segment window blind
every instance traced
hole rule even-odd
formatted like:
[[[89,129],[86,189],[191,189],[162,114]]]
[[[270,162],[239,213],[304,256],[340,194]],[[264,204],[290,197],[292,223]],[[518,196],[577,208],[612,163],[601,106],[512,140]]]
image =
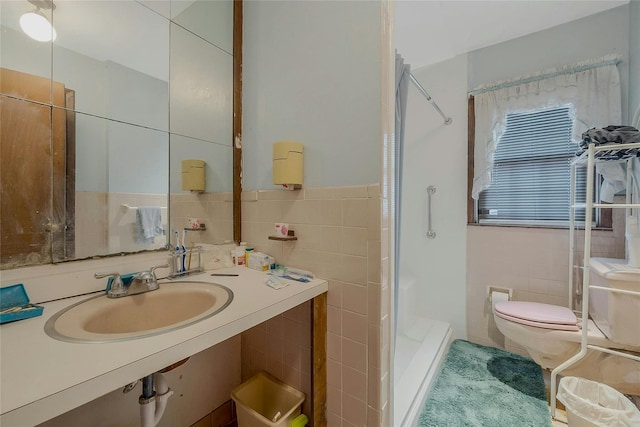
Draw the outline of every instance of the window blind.
[[[480,194],[478,205],[478,217],[481,222],[513,223],[534,225],[555,223],[564,224],[569,222],[570,182],[570,161],[574,158],[578,147],[571,139],[573,122],[570,112],[571,105],[560,107],[508,114],[506,118],[506,127],[494,154],[494,167],[491,186]],[[576,180],[577,200],[584,200],[586,174],[583,167]],[[577,210],[576,221],[584,221],[584,211]]]

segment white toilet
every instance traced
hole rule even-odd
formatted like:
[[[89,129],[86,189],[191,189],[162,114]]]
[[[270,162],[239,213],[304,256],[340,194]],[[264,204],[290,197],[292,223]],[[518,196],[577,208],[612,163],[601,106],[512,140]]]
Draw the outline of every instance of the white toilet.
[[[581,322],[569,308],[552,305],[520,301],[507,301],[494,304],[494,317],[496,325],[503,335],[525,349],[535,361],[545,369],[552,369],[579,352],[581,339]],[[640,297],[614,293],[591,288],[588,327],[588,343],[597,346],[630,351],[640,354]],[[586,357],[560,374],[564,376],[570,375],[582,377],[607,384],[626,394],[640,395],[640,362],[598,351],[590,350]],[[591,258],[591,285],[640,291],[640,269],[627,266],[625,260]]]

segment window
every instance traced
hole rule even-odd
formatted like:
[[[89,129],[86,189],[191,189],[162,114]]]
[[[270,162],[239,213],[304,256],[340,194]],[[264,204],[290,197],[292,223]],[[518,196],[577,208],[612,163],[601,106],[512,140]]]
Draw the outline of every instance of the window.
[[[568,225],[570,209],[570,163],[578,149],[577,143],[572,141],[573,124],[571,105],[506,114],[505,129],[497,145],[493,158],[494,163],[491,186],[479,194],[477,217],[480,223],[488,223],[556,226]],[[586,172],[584,168],[579,168],[576,190],[576,200],[584,200],[586,188]],[[584,210],[576,210],[576,221],[584,221]]]
[[[499,225],[544,226],[551,227],[568,225],[570,214],[570,161],[574,158],[581,135],[587,129],[621,121],[620,79],[616,65],[620,59],[615,54],[578,63],[477,87],[469,93],[468,204],[467,214],[469,223],[486,223]],[[610,227],[609,210],[603,210],[594,216],[598,226]],[[576,202],[584,201],[585,177],[581,175],[578,180]]]

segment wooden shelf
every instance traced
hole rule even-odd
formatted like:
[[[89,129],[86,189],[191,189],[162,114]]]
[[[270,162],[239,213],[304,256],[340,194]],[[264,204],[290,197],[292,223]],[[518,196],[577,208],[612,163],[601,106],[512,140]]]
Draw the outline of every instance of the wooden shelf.
[[[293,241],[297,240],[297,236],[269,236],[268,238],[269,240],[286,241]]]

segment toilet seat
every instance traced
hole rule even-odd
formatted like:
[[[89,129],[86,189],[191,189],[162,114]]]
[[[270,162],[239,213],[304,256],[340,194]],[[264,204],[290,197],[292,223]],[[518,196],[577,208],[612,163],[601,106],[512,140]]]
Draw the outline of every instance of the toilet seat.
[[[507,320],[525,325],[548,329],[570,331],[579,331],[577,318],[571,310],[565,307],[533,302],[519,301],[504,301],[496,303],[494,309],[497,316]]]

